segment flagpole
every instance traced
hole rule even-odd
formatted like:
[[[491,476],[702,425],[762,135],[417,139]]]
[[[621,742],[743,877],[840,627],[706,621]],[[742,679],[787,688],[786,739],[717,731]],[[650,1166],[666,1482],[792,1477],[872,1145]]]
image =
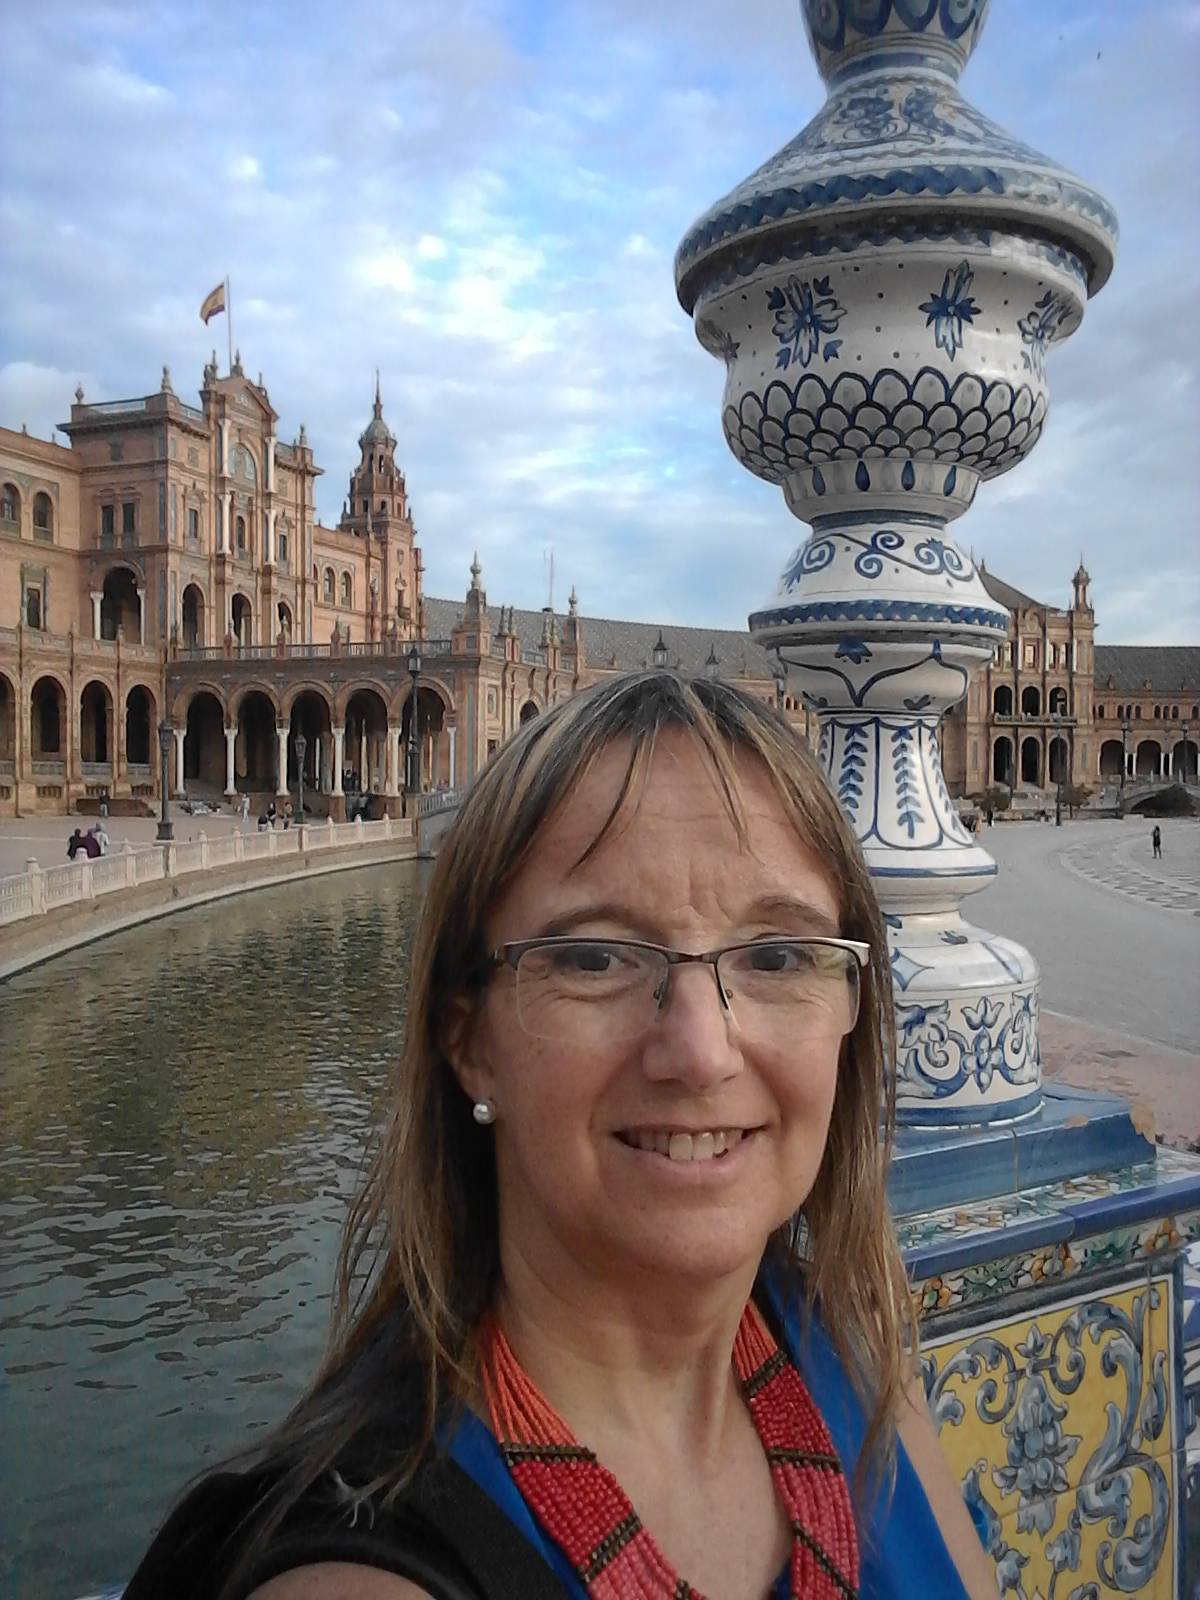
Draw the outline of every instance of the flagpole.
[[[225,280],[225,290],[228,344],[228,357],[229,371],[232,376],[233,368],[233,349],[231,295],[230,280],[228,275]]]

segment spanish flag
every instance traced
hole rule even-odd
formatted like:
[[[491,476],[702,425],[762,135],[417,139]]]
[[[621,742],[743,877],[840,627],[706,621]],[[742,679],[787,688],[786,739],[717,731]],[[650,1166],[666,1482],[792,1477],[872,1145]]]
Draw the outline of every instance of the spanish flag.
[[[204,300],[200,309],[200,317],[206,325],[212,317],[226,311],[226,285],[222,281]]]

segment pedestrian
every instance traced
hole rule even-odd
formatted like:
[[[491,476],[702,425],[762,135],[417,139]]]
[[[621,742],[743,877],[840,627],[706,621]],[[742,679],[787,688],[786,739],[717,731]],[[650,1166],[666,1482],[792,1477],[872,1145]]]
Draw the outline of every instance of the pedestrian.
[[[986,812],[986,823],[988,828],[992,827],[994,823],[994,809],[992,805],[988,805]]]
[[[289,829],[294,813],[294,809],[290,797],[284,804],[282,815],[284,832]]]
[[[277,816],[276,806],[273,800],[269,804],[266,812],[267,822],[270,828],[274,829]]]
[[[100,844],[94,831],[90,831],[83,836],[82,844],[88,858],[99,858],[102,853]]]
[[[109,811],[109,797],[106,789],[102,794],[100,800],[100,814],[101,818],[107,818]]]
[[[243,823],[247,822],[249,814],[250,804],[250,798],[248,793],[243,793],[241,797],[240,804],[241,819]]]
[[[1162,859],[1162,839],[1160,826],[1156,824],[1152,831],[1152,850],[1154,859]]]
[[[86,849],[82,832],[80,828],[76,827],[68,842],[68,859],[73,861],[78,853],[83,850],[86,854]]]
[[[110,839],[102,817],[102,819],[92,828],[91,833],[96,838],[101,856],[108,856],[110,849]]]

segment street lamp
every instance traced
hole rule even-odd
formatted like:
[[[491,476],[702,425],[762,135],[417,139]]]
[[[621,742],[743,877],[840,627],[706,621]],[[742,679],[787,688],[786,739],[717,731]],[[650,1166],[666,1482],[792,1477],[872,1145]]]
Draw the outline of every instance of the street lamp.
[[[651,651],[654,668],[660,669],[665,668],[668,660],[668,648],[663,637],[661,627],[656,642]]]
[[[1121,721],[1122,743],[1122,767],[1120,779],[1118,806],[1118,812],[1120,816],[1124,816],[1124,802],[1126,775],[1128,764],[1128,741],[1131,728],[1131,723],[1127,713]]]
[[[1190,723],[1185,719],[1181,725],[1182,743],[1179,748],[1182,761],[1182,777],[1185,787],[1189,781],[1189,754],[1188,743],[1190,728]]]
[[[715,646],[710,642],[710,650],[704,664],[705,675],[711,681],[716,681],[719,676],[720,663],[715,651]]]
[[[415,640],[408,652],[407,666],[411,679],[409,733],[407,757],[407,789],[414,794],[419,792],[420,784],[419,708],[418,687],[422,663],[419,645]]]
[[[160,788],[161,794],[161,812],[155,838],[160,842],[169,842],[173,840],[173,827],[169,814],[170,768],[174,739],[174,727],[168,718],[159,723],[158,733],[161,762]]]
[[[295,737],[294,742],[298,774],[298,800],[297,821],[298,825],[303,823],[304,813],[304,764],[307,747],[307,741],[305,736],[302,732],[298,732]]]

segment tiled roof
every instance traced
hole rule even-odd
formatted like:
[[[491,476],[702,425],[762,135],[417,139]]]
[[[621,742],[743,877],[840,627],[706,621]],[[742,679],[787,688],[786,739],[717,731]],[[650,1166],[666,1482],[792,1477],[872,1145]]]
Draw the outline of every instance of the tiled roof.
[[[1045,607],[1044,603],[1035,599],[992,574],[981,561],[979,568],[979,575],[985,589],[996,601],[1010,611],[1033,609],[1055,609]]]
[[[744,662],[747,676],[770,681],[775,658],[753,641],[748,632],[663,624],[660,631],[669,653],[669,664],[693,675],[703,673],[710,649],[715,651],[723,677],[740,676]],[[615,666],[621,670],[635,670],[651,663],[651,652],[659,636],[660,624],[580,616],[587,667],[597,668]],[[448,637],[463,615],[464,602],[425,597],[426,627],[430,637]],[[540,652],[545,613],[513,608],[511,617],[526,660],[535,659]],[[494,634],[499,622],[499,607],[487,607]],[[560,643],[565,637],[565,618],[555,614]]]
[[[1114,690],[1133,694],[1146,692],[1147,682],[1151,691],[1174,694],[1184,690],[1200,696],[1200,646],[1121,646],[1096,644],[1094,651],[1094,692],[1109,688],[1108,679],[1112,677]]]

